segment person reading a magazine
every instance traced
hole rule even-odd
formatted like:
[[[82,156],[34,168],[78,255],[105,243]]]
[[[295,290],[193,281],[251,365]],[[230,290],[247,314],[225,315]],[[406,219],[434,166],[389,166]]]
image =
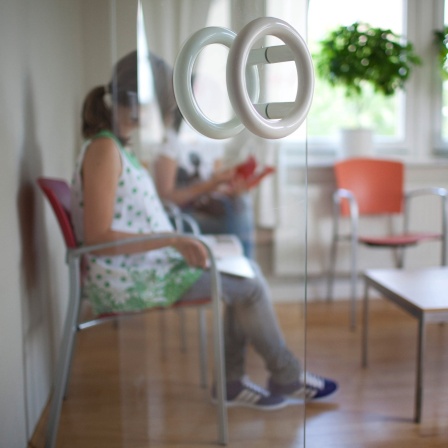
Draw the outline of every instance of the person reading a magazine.
[[[133,311],[201,298],[210,291],[210,272],[206,269],[207,257],[204,247],[193,238],[179,238],[174,231],[158,196],[149,172],[141,166],[132,151],[131,135],[138,126],[141,109],[135,102],[137,95],[137,54],[133,52],[120,60],[114,68],[111,83],[93,88],[84,99],[82,114],[82,133],[85,140],[78,158],[72,181],[72,219],[79,243],[94,244],[129,238],[139,235],[172,232],[172,236],[154,241],[122,246],[112,250],[100,251],[86,260],[85,291],[95,313]],[[251,262],[256,275],[252,278],[221,274],[222,288],[222,299],[225,304],[225,367],[227,382],[227,401],[230,406],[240,406],[266,410],[282,408],[291,403],[289,396],[297,395],[305,399],[323,398],[338,389],[334,381],[304,371],[300,362],[286,345],[274,312],[267,284],[256,264]],[[245,374],[246,347],[249,342],[264,361],[268,374],[266,388],[253,384]]]
[[[172,85],[172,69],[164,60],[159,60],[159,66],[154,75],[154,83],[158,96],[158,100],[165,126],[165,138],[156,159],[154,172],[156,187],[161,198],[179,206],[196,220],[203,234],[234,234],[241,240],[245,256],[255,259],[255,229],[252,200],[250,189],[256,186],[260,179],[272,171],[268,168],[260,174],[255,174],[256,160],[254,156],[248,156],[232,167],[222,168],[217,162],[212,174],[206,177],[201,173],[202,155],[194,151],[186,155],[186,148],[179,138],[179,132],[183,119],[176,102]],[[239,153],[244,152],[241,146]],[[234,143],[230,140],[229,146]],[[190,169],[186,169],[188,164]]]
[[[255,234],[252,200],[245,178],[237,175],[235,168],[217,169],[208,178],[203,178],[195,173],[189,174],[180,162],[180,154],[182,150],[182,144],[175,133],[168,131],[168,136],[162,145],[155,164],[155,181],[160,197],[176,204],[186,213],[192,216],[198,224],[202,233],[211,234],[232,234],[237,235],[243,245],[245,255],[249,258],[255,258],[254,238]],[[202,157],[194,151],[191,155],[191,159],[200,163]]]

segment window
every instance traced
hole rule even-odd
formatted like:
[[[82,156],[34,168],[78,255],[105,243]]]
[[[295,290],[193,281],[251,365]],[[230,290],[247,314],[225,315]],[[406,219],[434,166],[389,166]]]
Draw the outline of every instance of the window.
[[[342,89],[333,87],[323,80],[316,77],[315,94],[313,104],[308,119],[308,139],[336,140],[339,129],[346,127],[368,127],[375,130],[375,134],[383,139],[399,141],[404,139],[404,119],[403,115],[405,95],[400,93],[388,98],[368,90],[366,101],[358,102],[347,100]],[[355,22],[365,22],[375,27],[389,28],[397,34],[401,35],[405,34],[405,10],[403,0],[378,0],[373,2],[354,0],[340,0],[336,3],[332,0],[310,0],[308,20],[308,42],[311,53],[315,54],[319,50],[318,42],[330,31],[341,25],[348,26]]]
[[[295,62],[290,61],[288,62],[273,64],[266,64],[264,67],[264,84],[263,91],[265,96],[262,101],[269,102],[294,102],[298,84]],[[297,30],[302,37],[306,40],[306,20],[307,0],[266,0],[266,16],[281,18]],[[306,126],[301,126],[297,131],[283,140],[288,143],[294,143],[296,148],[304,148],[303,145],[297,146],[297,142],[304,142],[306,139]],[[272,36],[267,36],[265,46],[283,45],[283,42]]]
[[[385,154],[416,156],[420,158],[431,155],[435,149],[448,155],[448,81],[442,84],[438,71],[434,40],[434,30],[441,29],[448,20],[448,0],[337,0],[253,0],[253,4],[267,15],[281,18],[297,29],[302,36],[306,37],[311,53],[317,52],[317,43],[327,31],[339,25],[348,25],[358,20],[367,22],[374,26],[389,28],[413,42],[416,53],[422,58],[422,65],[414,69],[404,91],[388,98],[370,92],[369,109],[363,116],[362,124],[372,127],[375,131],[375,151]],[[307,139],[310,154],[333,154],[338,142],[339,128],[353,126],[357,117],[351,110],[343,93],[317,78],[313,102],[306,126],[301,127],[298,132],[282,140],[282,144],[294,143],[294,148],[305,148],[295,143]],[[218,45],[213,45],[203,51],[198,59],[195,82],[196,96],[202,110],[213,120],[219,122],[226,121],[231,113],[225,85],[225,68],[227,49]],[[293,101],[297,85],[297,78],[294,63],[271,64],[261,68],[264,85],[262,89],[263,102]],[[242,3],[225,0],[215,0],[210,2],[207,25],[221,26],[238,29],[234,23],[235,7],[240,21],[246,24],[254,13],[251,7],[243,8]],[[183,138],[200,138],[185,125]],[[277,38],[267,38],[265,45],[280,45]],[[239,16],[248,13],[247,19]]]
[[[228,52],[228,48],[222,45],[215,44],[204,47],[199,54],[195,64],[193,85],[194,93],[198,105],[205,116],[212,121],[219,123],[226,122],[231,118],[233,114],[230,102],[228,98],[226,83],[226,65]],[[216,0],[210,3],[206,26],[213,26],[226,28],[230,28],[229,4],[227,0]],[[203,136],[191,128],[190,126],[183,122],[180,132],[180,138],[185,141],[193,141],[204,140]],[[209,143],[221,147],[221,143],[208,139]]]

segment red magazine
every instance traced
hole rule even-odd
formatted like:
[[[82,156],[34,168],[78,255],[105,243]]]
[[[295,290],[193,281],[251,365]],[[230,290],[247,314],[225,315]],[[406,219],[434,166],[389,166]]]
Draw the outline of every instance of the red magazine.
[[[259,168],[255,157],[251,155],[246,161],[240,164],[235,167],[236,171],[236,177],[243,177],[246,181],[248,189],[251,189],[257,186],[266,176],[271,174],[275,172],[275,168],[271,166],[266,166],[260,169]]]

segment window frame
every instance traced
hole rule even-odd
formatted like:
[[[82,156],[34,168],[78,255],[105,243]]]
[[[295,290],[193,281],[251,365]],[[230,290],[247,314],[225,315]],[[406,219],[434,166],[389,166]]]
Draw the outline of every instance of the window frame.
[[[437,56],[434,44],[434,30],[443,28],[445,1],[448,8],[448,0],[435,0],[421,2],[421,0],[403,0],[404,6],[404,26],[403,33],[414,44],[415,50],[422,60],[422,65],[416,68],[407,84],[404,92],[399,94],[405,95],[403,106],[404,114],[404,135],[402,139],[376,139],[374,143],[375,154],[382,155],[400,156],[415,159],[430,158],[434,156],[448,156],[448,138],[444,140],[442,136],[442,81],[438,73]],[[310,156],[336,156],[338,143],[334,138],[312,137],[308,135],[307,140],[308,151]],[[291,146],[291,142],[285,142],[284,146]]]
[[[404,95],[403,110],[403,136],[399,138],[387,138],[377,137],[374,142],[374,155],[387,156],[396,156],[413,160],[426,159],[436,156],[443,156],[448,157],[448,138],[442,139],[442,80],[438,72],[437,53],[434,43],[434,30],[443,28],[444,20],[445,2],[448,9],[448,0],[403,0],[404,8],[403,33],[414,45],[416,53],[421,57],[422,64],[415,68],[403,91],[397,94]],[[335,158],[338,152],[338,143],[337,138],[312,136],[307,135],[307,148],[310,156]],[[287,138],[280,141],[281,146],[293,151],[304,151],[303,138],[304,132],[300,132],[296,138]],[[306,38],[306,31],[309,3],[314,0],[300,0],[300,7],[303,13],[299,32]],[[273,0],[263,0],[266,5]]]

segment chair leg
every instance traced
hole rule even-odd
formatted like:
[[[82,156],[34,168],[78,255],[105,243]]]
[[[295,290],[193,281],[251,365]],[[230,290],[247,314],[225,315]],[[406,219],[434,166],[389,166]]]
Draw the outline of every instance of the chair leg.
[[[356,311],[357,289],[358,274],[357,261],[357,233],[352,231],[351,244],[351,299],[350,322],[350,327],[353,331],[356,327]]]
[[[215,375],[216,381],[216,390],[218,405],[218,413],[217,417],[218,423],[218,442],[223,445],[227,445],[228,441],[228,419],[226,403],[226,376],[224,364],[225,355],[224,350],[223,324],[222,320],[221,305],[220,299],[221,295],[221,287],[215,264],[212,261],[212,285],[213,329]],[[212,256],[211,252],[208,253]]]
[[[404,262],[405,248],[403,247],[398,247],[394,249],[395,255],[394,253],[395,259],[395,267],[398,269],[402,269],[404,266]]]
[[[327,301],[329,302],[333,300],[333,292],[334,284],[335,268],[337,252],[337,238],[335,234],[333,236],[330,249],[330,253],[329,268],[327,280]]]
[[[180,335],[181,350],[182,354],[187,352],[187,348],[186,325],[186,314],[184,309],[180,307],[177,311],[179,316],[180,326],[179,325]]]
[[[64,394],[63,398],[66,399],[68,395],[68,388],[71,370],[72,368],[73,356],[75,348],[76,343],[76,339],[74,336],[74,340],[70,348],[71,352],[69,355],[69,360],[68,371],[66,377],[66,382],[64,386]],[[79,331],[78,327],[79,317],[80,319],[81,305],[81,299],[76,302],[78,302],[78,306],[75,312],[76,312],[76,319],[74,325],[74,331],[77,332]],[[118,321],[114,321],[115,324]]]
[[[162,359],[166,358],[167,351],[166,334],[167,333],[166,328],[166,310],[164,309],[160,309],[159,312],[159,320],[160,342],[160,347]]]
[[[340,203],[338,198],[335,194],[333,197],[332,224],[332,236],[330,250],[329,269],[327,279],[327,301],[329,302],[333,300],[333,294],[335,271],[337,252],[337,244],[339,240],[339,223]]]
[[[76,336],[73,336],[74,341],[73,342],[70,346],[71,353],[68,354],[69,363],[67,367],[67,373],[65,376],[65,383],[63,387],[64,392],[63,397],[64,401],[68,396],[68,388],[70,375],[72,368],[73,355],[75,348]],[[79,330],[75,329],[74,331],[75,333]]]
[[[448,195],[445,193],[442,197],[442,207],[441,240],[441,266],[447,266],[448,260]]]
[[[201,307],[198,311],[199,329],[199,336],[200,358],[200,383],[201,387],[205,389],[208,385],[207,376],[207,348],[206,327],[206,323],[205,308]]]
[[[78,273],[77,260],[70,261],[70,290],[68,308],[64,328],[63,336],[58,358],[54,383],[51,401],[45,448],[54,448],[55,445],[63,399],[68,381],[68,376],[70,371],[71,359],[77,331],[78,305],[79,299],[79,277]]]

